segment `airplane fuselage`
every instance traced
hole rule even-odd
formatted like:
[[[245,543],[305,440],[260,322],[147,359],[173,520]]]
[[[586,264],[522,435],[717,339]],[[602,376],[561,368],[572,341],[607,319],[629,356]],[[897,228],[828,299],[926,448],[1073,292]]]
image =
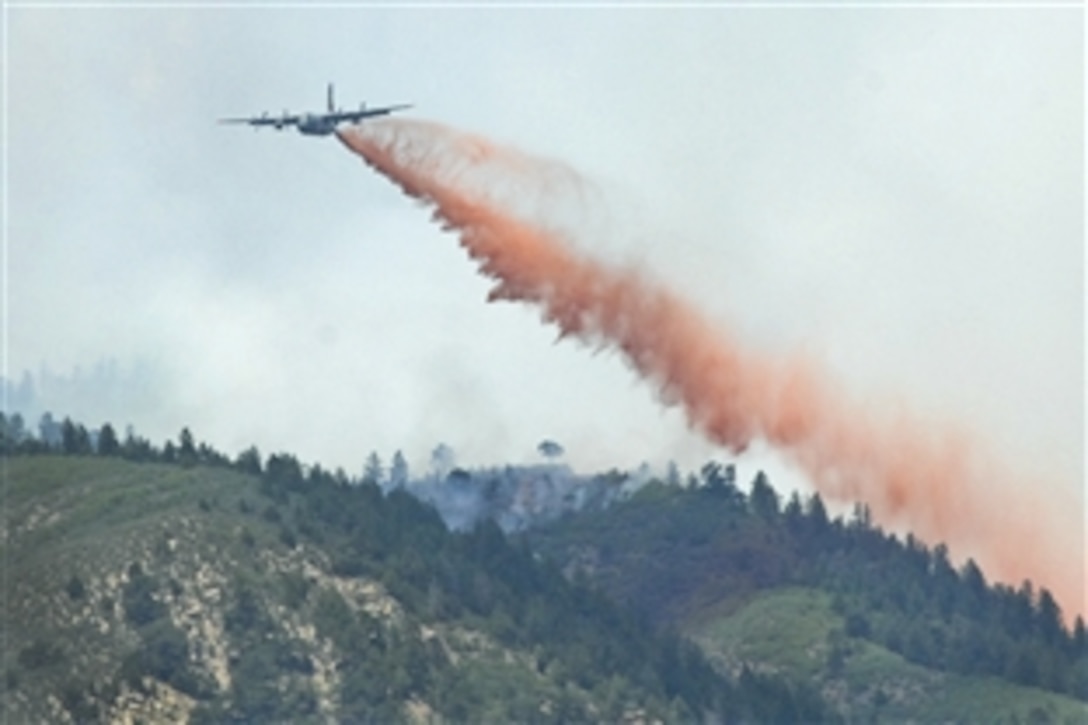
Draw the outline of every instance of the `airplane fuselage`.
[[[336,130],[337,123],[329,119],[319,115],[311,114],[304,114],[298,119],[297,128],[301,134],[315,136],[323,136],[332,134]]]

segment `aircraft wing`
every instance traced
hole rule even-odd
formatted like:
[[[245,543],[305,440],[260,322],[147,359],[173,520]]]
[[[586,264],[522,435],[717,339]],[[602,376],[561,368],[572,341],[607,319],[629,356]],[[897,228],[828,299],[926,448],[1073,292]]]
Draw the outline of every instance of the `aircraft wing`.
[[[218,119],[220,124],[246,124],[257,127],[266,126],[272,126],[279,128],[290,125],[298,125],[300,118],[298,115],[292,116],[287,114],[280,116],[272,116],[264,115],[255,117]]]
[[[411,108],[411,103],[391,106],[375,108],[367,108],[354,111],[341,111],[331,112],[325,115],[325,118],[334,123],[349,122],[355,123],[365,118],[370,117],[386,115],[396,111]]]

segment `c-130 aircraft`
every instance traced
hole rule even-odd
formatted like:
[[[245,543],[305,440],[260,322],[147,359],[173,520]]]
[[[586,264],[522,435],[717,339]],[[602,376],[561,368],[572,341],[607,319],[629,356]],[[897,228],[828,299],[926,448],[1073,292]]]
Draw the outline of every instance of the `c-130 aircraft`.
[[[286,110],[281,116],[271,116],[266,112],[257,117],[220,119],[219,122],[225,124],[247,124],[255,127],[270,126],[282,131],[286,126],[294,126],[303,135],[323,136],[332,134],[338,125],[345,122],[356,123],[365,118],[386,115],[393,112],[411,107],[411,103],[368,109],[364,103],[356,111],[344,111],[335,109],[333,83],[327,85],[327,113],[315,113],[289,114]]]

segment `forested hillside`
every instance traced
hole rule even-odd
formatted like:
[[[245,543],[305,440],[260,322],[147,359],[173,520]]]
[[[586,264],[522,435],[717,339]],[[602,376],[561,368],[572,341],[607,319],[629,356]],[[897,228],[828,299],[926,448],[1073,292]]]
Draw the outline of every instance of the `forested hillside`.
[[[754,647],[749,637],[761,619],[775,618],[777,630],[758,629],[768,639],[795,625],[819,629],[818,642],[802,631],[795,645],[818,649],[811,665],[793,669],[804,681],[833,693],[838,685],[849,685],[848,669],[854,659],[892,656],[904,664],[879,683],[868,683],[855,696],[838,698],[844,707],[852,701],[870,715],[893,697],[893,680],[907,671],[939,673],[941,683],[969,676],[1088,701],[1088,653],[1084,621],[1079,616],[1070,624],[1049,592],[1026,582],[1018,588],[989,583],[974,561],[954,567],[943,544],[929,548],[908,535],[904,541],[873,526],[865,508],[858,506],[850,520],[830,519],[818,494],[805,501],[795,494],[784,504],[762,473],[745,493],[735,485],[731,468],[710,463],[687,488],[654,483],[643,488],[629,500],[603,511],[566,518],[528,533],[534,545],[572,574],[580,573],[599,583],[615,600],[662,626],[676,627],[696,637],[719,661],[788,670],[774,660],[797,653]],[[774,615],[774,606],[797,607],[790,616]],[[924,688],[912,698],[919,703],[927,696]],[[732,625],[746,618],[749,624],[739,629]],[[795,593],[768,600],[770,593]],[[1082,705],[1071,712],[1088,714]],[[818,623],[804,621],[811,614]]]
[[[188,430],[159,447],[134,434],[43,419],[35,436],[18,420],[0,417],[4,464],[2,552],[4,667],[2,711],[15,721],[188,720],[193,722],[586,721],[652,720],[795,721],[863,720],[1080,722],[1088,712],[1088,659],[1084,621],[1066,617],[1047,590],[991,584],[973,561],[954,566],[946,548],[890,535],[874,526],[861,505],[848,520],[830,517],[819,496],[782,500],[762,473],[742,492],[731,467],[710,463],[683,483],[675,470],[666,483],[617,472],[577,477],[559,463],[472,471],[451,466],[413,479],[397,461],[387,476],[373,455],[359,478],[305,464],[286,452],[264,457],[253,447],[231,458],[196,440]]]
[[[232,459],[195,440],[188,431],[160,448],[132,434],[120,441],[109,425],[93,432],[64,420],[56,440],[33,436],[4,419],[3,552],[3,714],[12,721],[373,722],[412,721],[477,722],[828,720],[836,719],[817,693],[771,673],[746,671],[737,676],[714,668],[698,647],[674,634],[656,631],[608,599],[590,581],[570,581],[521,542],[511,543],[497,525],[487,522],[465,532],[449,532],[436,511],[403,491],[384,492],[374,483],[302,464],[290,453],[262,457],[252,448]]]

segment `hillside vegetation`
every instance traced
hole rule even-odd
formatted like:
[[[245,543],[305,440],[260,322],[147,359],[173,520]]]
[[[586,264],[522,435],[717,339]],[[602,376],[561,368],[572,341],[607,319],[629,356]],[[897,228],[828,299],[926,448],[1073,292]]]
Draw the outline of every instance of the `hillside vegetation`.
[[[858,507],[851,521],[830,520],[818,494],[804,503],[796,494],[784,506],[762,473],[747,494],[735,487],[731,469],[710,463],[688,487],[652,483],[626,501],[604,510],[567,518],[529,533],[534,545],[573,575],[589,576],[616,600],[661,626],[674,628],[691,636],[722,669],[738,674],[746,670],[783,675],[793,682],[816,688],[846,717],[986,721],[1036,719],[1082,722],[1088,714],[1088,655],[1083,619],[1068,627],[1051,594],[1026,582],[1019,588],[989,584],[973,561],[954,568],[944,546],[928,548],[909,536],[903,542],[873,526],[864,507]]]
[[[252,449],[231,461],[184,435],[171,454],[134,439],[89,456],[75,425],[58,450],[39,441],[10,446],[4,462],[3,592],[3,714],[12,722],[176,721],[205,722],[520,722],[835,719],[817,695],[769,674],[741,680],[716,671],[697,647],[672,634],[656,634],[586,583],[571,583],[522,544],[512,544],[493,522],[459,533],[450,533],[434,510],[401,490],[385,494],[375,484],[301,465],[292,455],[278,454],[263,460]]]
[[[1069,624],[1047,590],[989,584],[973,561],[954,567],[945,548],[885,534],[860,506],[850,520],[830,519],[819,496],[782,502],[762,473],[746,493],[737,488],[731,467],[708,463],[696,479],[641,485],[619,471],[592,478],[571,476],[561,465],[449,472],[411,481],[395,459],[388,487],[374,455],[360,479],[302,464],[289,453],[262,457],[253,447],[232,459],[195,440],[188,430],[160,448],[130,433],[121,441],[108,425],[96,431],[43,419],[38,437],[0,415],[0,448],[4,453],[0,538],[2,713],[11,722],[807,722],[828,721],[1083,722],[1088,714],[1088,654],[1083,620]]]

